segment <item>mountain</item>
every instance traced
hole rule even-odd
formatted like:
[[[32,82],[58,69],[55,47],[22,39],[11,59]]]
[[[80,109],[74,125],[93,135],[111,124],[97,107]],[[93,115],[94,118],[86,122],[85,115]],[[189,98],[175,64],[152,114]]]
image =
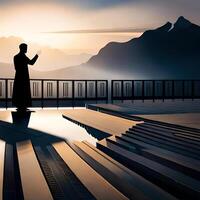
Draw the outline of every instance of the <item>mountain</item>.
[[[0,62],[0,74],[1,74],[0,78],[14,78],[15,74],[14,64],[13,66],[13,64],[5,63]],[[45,76],[45,72],[41,72],[36,70],[33,70],[31,67],[29,71],[31,76],[29,77],[34,78],[45,78],[46,74]]]
[[[145,78],[149,79],[174,78],[185,78],[187,79],[200,77],[200,61],[199,57],[200,51],[200,26],[194,24],[183,17],[179,17],[175,24],[168,22],[164,25],[154,30],[149,30],[143,33],[141,37],[133,39],[127,42],[123,43],[111,42],[101,49],[97,55],[92,57],[86,64],[88,66],[93,66],[94,68],[114,74],[120,74],[122,78]]]
[[[34,56],[34,55],[37,51],[41,49],[42,53],[35,66],[34,67],[35,70],[44,71],[55,70],[68,67],[70,66],[79,65],[83,63],[88,61],[91,57],[93,55],[87,54],[76,54],[72,55],[68,54],[63,50],[58,49],[31,43],[28,43],[29,47],[27,56],[28,55],[30,57]],[[13,56],[18,53],[19,49],[18,47],[20,43],[25,42],[22,38],[12,36],[10,37],[0,37],[0,62],[5,63],[13,63]],[[0,68],[0,72],[2,71]]]
[[[90,58],[89,61],[83,64],[71,67],[54,68],[54,66],[63,66],[58,63],[63,63],[68,57],[59,50],[51,49],[43,50],[48,52],[41,55],[41,59],[50,64],[50,70],[41,66],[42,65],[30,67],[30,74],[31,78],[49,78],[84,79],[200,79],[200,61],[199,57],[200,51],[200,26],[194,24],[183,17],[179,17],[177,21],[173,24],[169,22],[158,28],[153,30],[149,30],[143,33],[139,38],[135,38],[127,42],[123,43],[114,42],[108,43],[105,47],[100,50],[98,54]],[[13,66],[8,64],[0,63],[0,73],[2,77],[3,71],[12,78],[13,76]],[[9,74],[6,69],[10,70]],[[45,71],[40,69],[46,69]]]
[[[55,49],[47,47],[42,47],[44,48],[41,48],[42,53],[40,57],[36,63],[34,67],[34,69],[40,71],[44,71],[55,70],[79,65],[88,61],[92,56],[93,55],[87,54],[79,54],[73,55],[67,54],[61,50],[59,49]],[[37,52],[36,48],[35,51],[33,49],[32,52]],[[33,53],[32,54],[33,56]]]

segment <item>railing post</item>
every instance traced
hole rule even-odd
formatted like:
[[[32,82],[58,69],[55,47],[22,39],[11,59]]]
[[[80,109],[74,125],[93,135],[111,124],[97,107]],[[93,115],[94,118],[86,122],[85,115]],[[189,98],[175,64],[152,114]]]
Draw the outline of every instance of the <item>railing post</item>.
[[[144,80],[142,80],[142,99],[144,103],[145,94],[144,96]]]
[[[114,94],[113,87],[113,80],[111,80],[111,101],[113,101],[113,95],[114,97],[113,92]]]
[[[153,86],[152,90],[153,102],[155,102],[155,80],[153,80],[152,83],[152,88]]]
[[[8,107],[8,79],[6,79],[5,82],[5,97],[6,103],[5,101],[6,105],[6,111]]]
[[[74,108],[75,93],[75,84],[73,79],[72,84],[72,104]]]
[[[98,82],[99,81],[95,80],[95,99],[97,103],[98,95],[98,90],[97,92],[98,88],[98,84],[97,86]]]
[[[192,80],[192,100],[194,100],[195,93],[194,95],[195,92],[194,89],[195,85],[194,80]]]
[[[182,84],[182,98],[184,101],[185,97],[185,81],[183,79]]]
[[[87,92],[87,80],[85,80],[85,97],[86,101],[88,98],[87,95],[88,97]]]
[[[108,80],[106,80],[106,101],[108,104],[109,97],[109,95],[108,92],[109,94],[108,89]]]
[[[57,85],[57,100],[56,98],[57,104],[57,109],[59,106],[59,81],[58,80],[56,81]]]
[[[172,80],[172,98],[174,101],[175,97],[175,93],[174,90],[175,92],[175,87],[174,80]]]
[[[134,80],[132,80],[132,99],[134,100],[135,99],[134,88]]]
[[[44,104],[44,80],[41,80],[41,97],[42,95],[41,99],[42,98],[41,102],[41,106],[43,110]]]
[[[124,82],[125,81],[121,80],[121,99],[124,100]]]
[[[162,84],[163,90],[162,88],[163,92],[162,90],[163,103],[164,102],[165,98],[165,85],[166,81],[164,80],[163,79]]]

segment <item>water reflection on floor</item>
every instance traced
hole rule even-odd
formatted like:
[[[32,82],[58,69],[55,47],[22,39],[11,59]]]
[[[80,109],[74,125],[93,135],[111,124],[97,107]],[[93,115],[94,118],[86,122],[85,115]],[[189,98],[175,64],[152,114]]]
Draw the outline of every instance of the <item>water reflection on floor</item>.
[[[31,112],[30,119],[29,118],[28,128],[47,133],[51,135],[57,136],[65,139],[69,141],[81,141],[85,140],[89,142],[94,145],[96,145],[96,143],[97,139],[91,135],[83,128],[67,120],[62,117],[62,113],[63,109],[42,109],[44,110],[38,109],[31,109],[35,111],[36,112]],[[11,111],[2,111],[0,114],[0,120],[5,121],[11,123],[13,123],[13,119]]]
[[[76,107],[77,108],[73,108],[67,107],[69,108],[47,108],[43,109],[39,108],[30,109],[36,112],[31,112],[30,119],[28,124],[28,128],[48,133],[49,134],[63,138],[69,141],[81,141],[85,140],[95,145],[97,140],[91,132],[91,130],[87,130],[63,118],[62,115],[63,111],[69,109],[81,109]],[[184,100],[186,101],[178,100],[170,100],[160,101],[158,100],[154,102],[151,100],[146,100],[144,101],[118,101],[112,102],[116,104],[104,104],[105,106],[115,110],[135,115],[137,114],[141,115],[142,114],[167,114],[188,113],[200,113],[200,100]],[[10,109],[6,111],[5,109],[0,109],[0,120],[13,124],[13,118],[11,112],[15,109]],[[86,109],[82,107],[82,109]]]

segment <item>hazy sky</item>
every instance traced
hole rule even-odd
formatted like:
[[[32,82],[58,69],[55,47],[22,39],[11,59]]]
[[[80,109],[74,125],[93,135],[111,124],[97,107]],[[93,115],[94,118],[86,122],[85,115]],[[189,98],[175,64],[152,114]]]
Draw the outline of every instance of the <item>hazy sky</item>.
[[[182,15],[195,23],[200,24],[200,0],[42,0],[0,0],[0,36],[18,36],[23,38],[28,42],[33,42],[57,48],[67,49],[70,52],[84,52],[95,53],[109,41],[116,41],[123,42],[140,35],[145,29],[154,28],[163,24],[168,21],[175,22],[178,16]]]

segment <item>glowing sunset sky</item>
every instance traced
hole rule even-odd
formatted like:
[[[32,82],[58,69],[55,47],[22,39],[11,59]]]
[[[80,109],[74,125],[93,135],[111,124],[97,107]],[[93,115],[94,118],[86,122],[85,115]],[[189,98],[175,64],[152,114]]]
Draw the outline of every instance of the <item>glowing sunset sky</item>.
[[[106,44],[111,41],[116,41],[123,42],[140,35],[145,29],[154,28],[168,21],[174,22],[181,14],[195,23],[199,24],[200,16],[200,0],[114,0],[45,0],[41,1],[33,0],[0,0],[0,37],[16,36],[21,37],[28,42],[32,42],[57,48],[65,49],[69,51],[73,51],[95,53]]]

